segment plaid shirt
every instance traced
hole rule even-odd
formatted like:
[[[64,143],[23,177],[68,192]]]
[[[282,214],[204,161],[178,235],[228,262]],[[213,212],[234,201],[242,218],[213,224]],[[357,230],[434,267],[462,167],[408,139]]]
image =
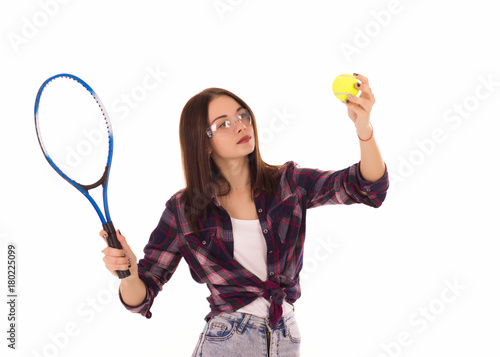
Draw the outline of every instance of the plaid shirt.
[[[254,196],[254,201],[261,227],[267,246],[267,265],[268,277],[265,282],[246,269],[233,258],[233,235],[231,221],[227,212],[221,205],[212,188],[212,201],[224,218],[220,219],[215,215],[210,215],[204,220],[200,236],[195,236],[189,226],[184,210],[184,205],[179,200],[182,189],[174,194],[168,201],[159,223],[151,235],[148,243],[144,249],[144,258],[138,262],[139,276],[146,285],[146,297],[141,305],[133,307],[123,304],[128,310],[139,313],[149,319],[152,315],[150,309],[156,296],[175,271],[182,257],[186,260],[192,276],[196,282],[207,284],[211,294],[208,298],[211,310],[205,318],[206,322],[219,312],[233,312],[260,297],[264,297],[271,302],[269,319],[271,327],[275,327],[282,315],[282,304],[284,299],[292,305],[301,295],[299,276],[303,263],[303,253],[306,223],[306,209],[328,204],[347,204],[362,203],[375,208],[380,206],[384,200],[389,186],[388,173],[386,164],[384,175],[377,181],[372,183],[363,179],[360,173],[360,162],[339,171],[322,171],[317,169],[301,168],[293,161],[287,161],[277,176],[279,185],[276,194],[269,200],[263,194]]]

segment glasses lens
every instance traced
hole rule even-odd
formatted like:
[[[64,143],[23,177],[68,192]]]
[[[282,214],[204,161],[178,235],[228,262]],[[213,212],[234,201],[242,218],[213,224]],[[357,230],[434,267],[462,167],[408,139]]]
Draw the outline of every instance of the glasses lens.
[[[246,125],[247,124],[251,123],[251,116],[249,112],[245,109],[239,112],[238,111],[237,117],[242,123]]]
[[[243,109],[238,112],[236,116],[232,118],[223,118],[217,121],[209,128],[214,135],[227,135],[233,133],[235,129],[236,120],[240,121],[240,122],[246,126],[252,123],[252,119],[251,121],[251,116],[248,110]]]

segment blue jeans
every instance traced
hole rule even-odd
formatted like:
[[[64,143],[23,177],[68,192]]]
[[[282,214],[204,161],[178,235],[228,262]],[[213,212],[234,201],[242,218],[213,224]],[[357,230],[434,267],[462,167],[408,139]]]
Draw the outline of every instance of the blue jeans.
[[[238,312],[228,313],[221,313],[213,317],[206,323],[203,331],[200,336],[192,357],[293,357],[300,356],[300,344],[301,336],[293,311],[287,315],[282,316],[274,330],[270,328],[268,319],[245,313]]]

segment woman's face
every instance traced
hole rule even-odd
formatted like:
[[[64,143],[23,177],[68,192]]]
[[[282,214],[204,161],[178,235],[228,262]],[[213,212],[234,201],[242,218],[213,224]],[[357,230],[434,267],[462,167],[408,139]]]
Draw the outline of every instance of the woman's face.
[[[228,159],[241,158],[253,152],[255,145],[255,141],[253,127],[251,123],[246,125],[242,122],[236,119],[237,112],[241,112],[241,105],[231,97],[225,95],[221,95],[210,101],[208,109],[208,117],[207,128],[215,123],[219,124],[226,120],[231,121],[231,127],[228,133],[215,132],[209,140],[210,144],[209,152],[211,152],[212,157],[215,161],[217,158]],[[251,137],[248,141],[238,144],[241,139],[247,135]]]

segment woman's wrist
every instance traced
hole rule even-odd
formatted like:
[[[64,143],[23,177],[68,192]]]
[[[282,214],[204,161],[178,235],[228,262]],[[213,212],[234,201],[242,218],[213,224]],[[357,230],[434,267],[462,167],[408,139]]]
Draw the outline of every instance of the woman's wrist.
[[[362,141],[367,141],[371,139],[373,135],[373,127],[371,123],[361,125],[355,125],[357,134],[359,139]]]
[[[136,275],[133,274],[128,277],[121,280],[119,289],[123,302],[130,306],[137,306],[141,304],[144,300],[146,296],[146,288],[144,282]]]
[[[137,285],[137,283],[139,283],[141,279],[139,278],[138,273],[131,270],[130,269],[131,275],[127,277],[120,280],[120,285],[124,287],[127,287],[133,285]]]

